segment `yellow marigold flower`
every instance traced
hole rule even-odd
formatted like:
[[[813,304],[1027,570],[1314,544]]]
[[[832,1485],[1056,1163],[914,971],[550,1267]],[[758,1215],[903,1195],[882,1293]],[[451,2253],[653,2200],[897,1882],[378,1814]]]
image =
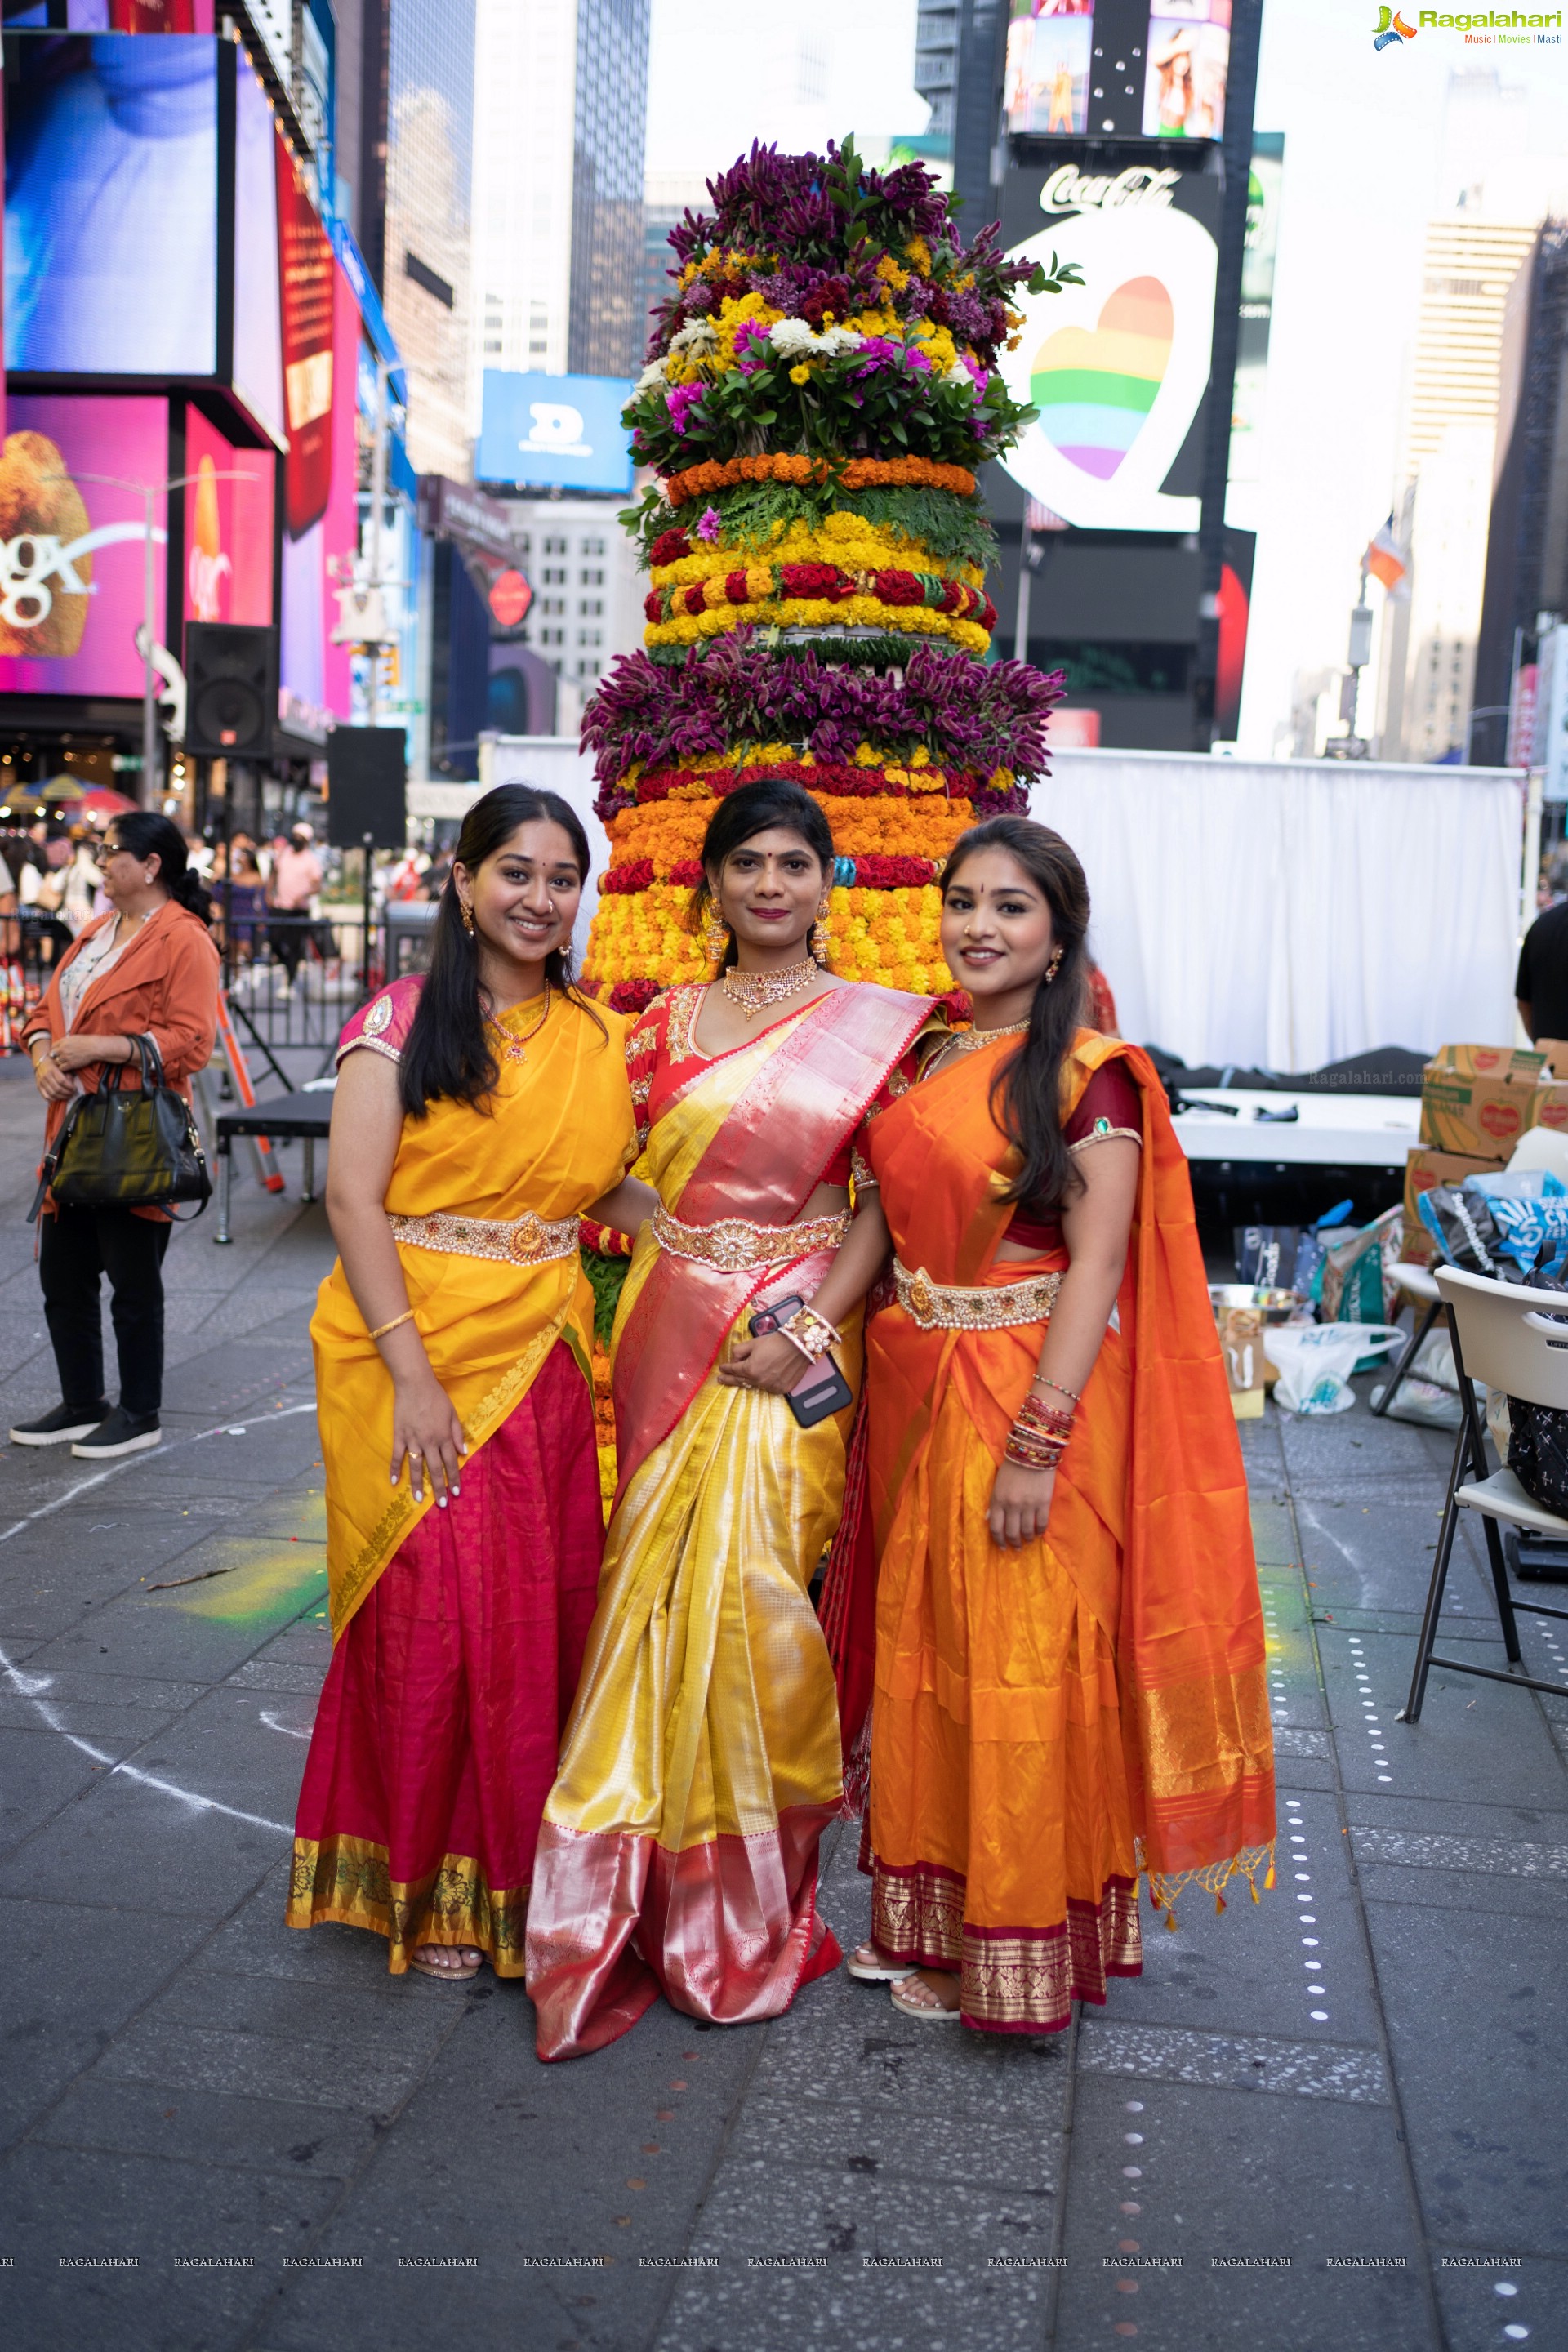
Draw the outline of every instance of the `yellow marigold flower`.
[[[808,383],[811,377],[811,371],[808,364],[801,363],[789,372],[790,381],[797,385],[803,385]]]
[[[929,246],[922,236],[915,236],[905,242],[903,251],[921,276],[929,276],[931,267],[931,257]]]
[[[897,290],[902,290],[910,283],[910,273],[900,268],[889,255],[884,255],[876,265],[876,275]]]

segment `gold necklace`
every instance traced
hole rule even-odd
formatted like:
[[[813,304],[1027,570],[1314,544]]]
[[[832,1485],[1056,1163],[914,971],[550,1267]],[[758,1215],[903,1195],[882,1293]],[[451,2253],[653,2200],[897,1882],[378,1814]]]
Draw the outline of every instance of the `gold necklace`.
[[[808,958],[796,965],[778,970],[745,973],[732,966],[722,974],[722,989],[727,999],[737,1005],[748,1019],[800,993],[821,977],[821,968],[814,959]]]
[[[551,984],[546,981],[544,988],[542,1011],[533,1027],[521,1038],[515,1037],[493,1013],[487,1010],[485,1016],[486,1024],[494,1034],[501,1057],[509,1063],[521,1063],[526,1060],[526,1047],[541,1032],[548,1016],[551,998]]]
[[[1026,1017],[1022,1021],[983,1031],[976,1029],[951,1034],[932,1055],[928,1069],[933,1069],[950,1055],[957,1055],[979,1051],[999,1040],[1024,1034],[1030,1026],[1030,1018]]]

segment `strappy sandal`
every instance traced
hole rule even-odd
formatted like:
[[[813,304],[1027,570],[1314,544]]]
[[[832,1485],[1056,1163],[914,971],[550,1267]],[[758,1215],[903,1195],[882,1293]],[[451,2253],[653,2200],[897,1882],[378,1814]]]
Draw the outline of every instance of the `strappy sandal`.
[[[857,1948],[846,1958],[845,1966],[847,1972],[858,1980],[873,1983],[898,1983],[916,1974],[915,1965],[898,1963],[883,1956],[872,1943]]]
[[[454,1967],[435,1962],[422,1956],[426,1948],[448,1950],[459,1948],[438,1947],[420,1947],[411,1953],[408,1963],[410,1969],[439,1981],[453,1983],[466,1983],[478,1975],[483,1958],[477,1954],[471,1965],[466,1963]]]
[[[890,1987],[890,2001],[901,2015],[920,2022],[961,2022],[960,2006],[956,2004],[951,2009],[942,2005],[930,1987],[921,1984],[918,1990],[928,1997],[923,2000],[910,1999],[915,1988],[896,1982]]]

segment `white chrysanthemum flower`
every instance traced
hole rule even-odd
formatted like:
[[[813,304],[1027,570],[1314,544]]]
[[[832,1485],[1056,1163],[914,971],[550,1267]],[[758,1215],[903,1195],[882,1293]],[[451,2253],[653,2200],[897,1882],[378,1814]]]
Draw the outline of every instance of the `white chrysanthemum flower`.
[[[769,330],[769,340],[773,349],[786,358],[803,358],[816,355],[822,346],[805,320],[785,318],[773,321]]]
[[[689,352],[699,355],[717,349],[720,338],[717,331],[709,320],[698,319],[689,322],[671,339],[669,349],[672,353]]]
[[[866,339],[855,330],[836,325],[824,330],[817,341],[817,349],[825,357],[858,350]]]
[[[665,366],[663,361],[656,361],[646,366],[638,379],[636,388],[637,393],[641,394],[656,384],[663,384],[665,381]]]

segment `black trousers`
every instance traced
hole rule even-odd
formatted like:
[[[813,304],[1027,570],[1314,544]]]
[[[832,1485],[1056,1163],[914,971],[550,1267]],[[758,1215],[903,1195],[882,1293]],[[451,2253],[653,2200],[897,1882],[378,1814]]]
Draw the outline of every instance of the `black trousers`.
[[[88,1408],[106,1395],[100,1302],[100,1276],[108,1275],[120,1370],[121,1405],[133,1415],[157,1414],[161,1407],[165,1314],[161,1269],[172,1226],[121,1208],[70,1207],[40,1218],[39,1265],[47,1328],[56,1356],[64,1403]]]

